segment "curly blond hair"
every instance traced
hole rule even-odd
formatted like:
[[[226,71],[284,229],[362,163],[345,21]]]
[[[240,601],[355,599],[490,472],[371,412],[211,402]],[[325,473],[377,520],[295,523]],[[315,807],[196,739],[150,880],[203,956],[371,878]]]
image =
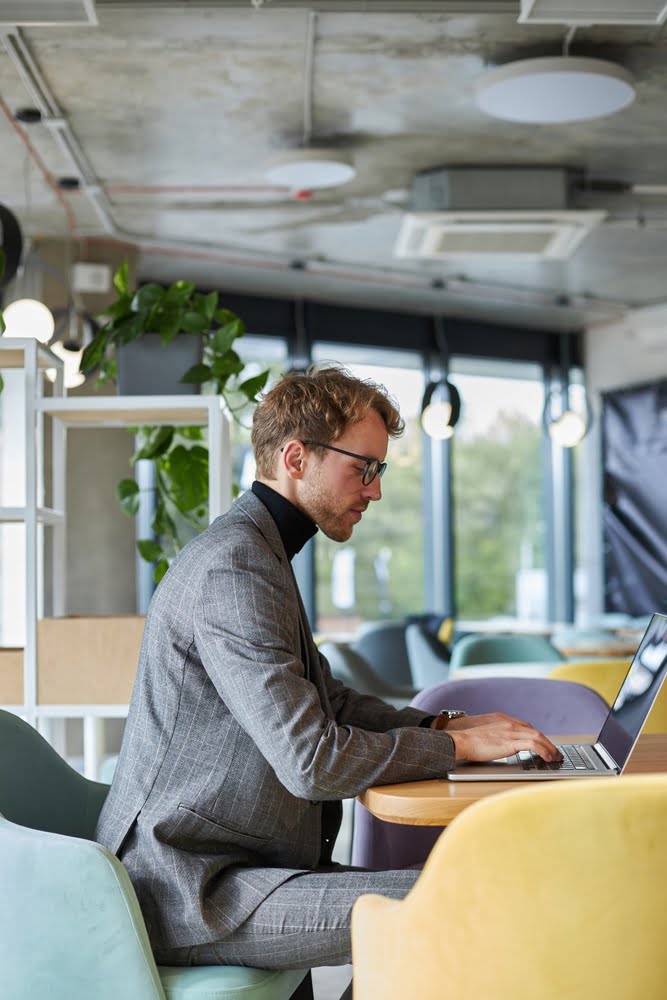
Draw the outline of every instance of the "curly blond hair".
[[[403,434],[404,424],[396,403],[383,386],[372,381],[358,379],[342,366],[311,367],[304,371],[293,371],[285,374],[279,382],[263,396],[253,414],[252,443],[259,477],[274,478],[276,458],[279,449],[288,439],[315,440],[327,444],[339,439],[350,425],[361,421],[369,411],[375,410],[383,420],[389,436],[395,438]]]

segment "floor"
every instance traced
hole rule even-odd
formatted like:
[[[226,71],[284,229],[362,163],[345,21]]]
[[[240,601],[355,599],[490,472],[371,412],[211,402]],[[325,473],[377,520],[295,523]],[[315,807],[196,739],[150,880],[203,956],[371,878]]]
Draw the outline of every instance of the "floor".
[[[324,967],[313,969],[312,974],[315,1000],[338,1000],[351,981],[352,969],[351,965],[334,967]]]

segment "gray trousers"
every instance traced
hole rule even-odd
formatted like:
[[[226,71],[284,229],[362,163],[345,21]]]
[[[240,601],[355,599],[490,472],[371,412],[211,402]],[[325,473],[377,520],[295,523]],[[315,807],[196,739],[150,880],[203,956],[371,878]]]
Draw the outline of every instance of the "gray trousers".
[[[237,965],[282,970],[347,964],[351,962],[351,943],[350,928],[352,906],[360,895],[371,893],[401,900],[409,892],[420,874],[419,870],[374,871],[340,866],[333,866],[324,870],[296,874],[273,891],[237,930],[219,942],[156,953],[158,964],[171,965]]]

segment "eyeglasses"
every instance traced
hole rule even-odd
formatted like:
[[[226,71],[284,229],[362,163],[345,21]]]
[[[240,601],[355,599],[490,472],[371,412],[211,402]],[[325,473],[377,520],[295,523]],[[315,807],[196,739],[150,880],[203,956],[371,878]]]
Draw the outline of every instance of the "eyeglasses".
[[[304,445],[324,448],[356,459],[365,463],[362,475],[362,483],[367,486],[371,484],[376,477],[382,477],[387,467],[387,463],[376,459],[363,456],[326,444],[311,440],[303,440]]]

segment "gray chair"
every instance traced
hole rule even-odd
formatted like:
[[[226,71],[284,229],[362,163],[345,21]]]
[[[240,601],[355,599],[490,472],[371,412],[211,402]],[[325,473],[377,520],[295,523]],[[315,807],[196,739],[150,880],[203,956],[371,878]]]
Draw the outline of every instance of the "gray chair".
[[[348,644],[326,641],[319,644],[319,649],[328,661],[333,677],[362,694],[374,695],[398,708],[406,707],[417,693],[415,688],[394,683],[376,673],[365,659]]]
[[[134,889],[120,861],[93,839],[97,817],[108,792],[107,785],[87,780],[72,769],[32,727],[14,715],[0,710],[0,959],[0,996],[18,1000],[46,997],[57,1000],[205,1000],[312,1000],[311,976],[306,970],[280,972],[232,966],[156,967]]]
[[[410,665],[405,638],[406,622],[386,620],[365,622],[359,627],[357,635],[350,644],[352,649],[361,655],[374,671],[386,680],[398,685],[414,687],[410,669]]]
[[[452,680],[420,692],[413,701],[413,706],[435,715],[442,707],[461,708],[472,714],[500,711],[527,720],[549,735],[564,735],[598,733],[608,714],[608,705],[600,695],[583,684],[540,678],[497,677]],[[442,831],[441,827],[409,826],[382,821],[371,814],[359,802],[355,802],[352,865],[380,869],[404,868],[424,862]]]
[[[449,652],[448,647],[422,625],[416,624],[409,624],[406,629],[406,643],[410,664],[411,673],[415,687],[421,690],[447,680],[449,673]]]

